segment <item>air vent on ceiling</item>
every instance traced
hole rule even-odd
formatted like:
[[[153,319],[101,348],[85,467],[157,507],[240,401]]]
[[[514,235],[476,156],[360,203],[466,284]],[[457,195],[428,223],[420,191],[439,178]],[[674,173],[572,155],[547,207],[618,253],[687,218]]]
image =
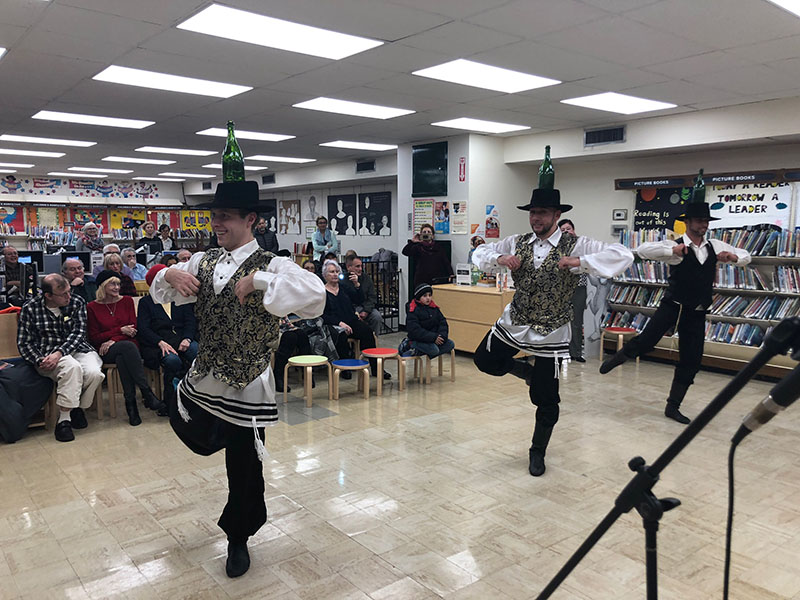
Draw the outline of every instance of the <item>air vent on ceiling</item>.
[[[212,188],[212,183],[210,182],[202,182],[202,189],[205,190],[211,190]]]
[[[261,182],[262,180],[262,184],[274,184],[275,182],[275,175],[274,173],[270,173],[268,174],[262,175]]]
[[[584,130],[584,146],[592,146],[615,143],[625,143],[625,126],[618,127]]]
[[[375,164],[375,160],[365,160],[361,161],[356,161],[356,173],[370,172],[374,172],[376,169]]]

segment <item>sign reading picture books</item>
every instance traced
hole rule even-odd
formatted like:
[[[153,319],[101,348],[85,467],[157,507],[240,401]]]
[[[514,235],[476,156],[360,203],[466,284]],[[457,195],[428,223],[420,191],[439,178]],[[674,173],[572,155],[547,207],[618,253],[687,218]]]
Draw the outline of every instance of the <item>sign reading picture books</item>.
[[[783,228],[790,227],[790,210],[792,195],[792,187],[788,182],[761,183],[715,186],[707,186],[706,200],[710,206],[711,216],[721,220],[709,223],[709,228],[728,228],[759,224],[772,224]]]
[[[378,192],[364,193],[358,195],[358,221],[359,225],[358,236],[387,236],[391,235],[391,192],[387,191]]]

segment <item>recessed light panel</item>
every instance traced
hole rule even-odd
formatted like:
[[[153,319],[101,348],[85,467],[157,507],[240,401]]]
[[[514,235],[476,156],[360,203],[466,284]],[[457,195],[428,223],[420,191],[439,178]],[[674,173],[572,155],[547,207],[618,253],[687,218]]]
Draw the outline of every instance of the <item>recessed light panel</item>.
[[[236,129],[235,133],[237,140],[242,139],[273,142],[277,142],[295,138],[297,136],[270,133],[250,131]],[[195,134],[218,137],[227,137],[227,129],[221,128],[210,128],[205,130],[196,132]]]
[[[397,149],[397,145],[369,143],[350,141],[339,140],[331,142],[323,143],[318,145],[328,147],[352,149],[372,151],[385,151]]]
[[[0,154],[8,155],[31,156],[35,157],[58,158],[65,156],[65,153],[55,152],[12,149],[1,148],[0,150]]]
[[[0,59],[6,53],[7,49],[4,47],[0,47]]]
[[[215,175],[201,174],[190,173],[170,172],[159,173],[159,176],[169,177],[192,178],[213,178]]]
[[[770,2],[783,9],[795,15],[796,16],[800,16],[800,0],[769,0]]]
[[[314,162],[317,160],[315,159],[288,157],[277,156],[261,155],[252,155],[254,156],[245,157],[246,160],[251,160],[267,162],[279,162],[300,164],[305,163]]]
[[[252,87],[212,81],[150,71],[112,65],[102,71],[92,78],[95,80],[160,90],[224,98],[228,98],[253,89]]]
[[[446,63],[413,72],[413,75],[421,76],[464,85],[508,93],[513,93],[560,84],[561,81],[484,64],[464,59],[458,59]]]
[[[678,105],[611,92],[607,92],[599,94],[562,100],[561,103],[626,115],[673,108]]]
[[[13,169],[0,169],[0,173],[4,173],[9,174],[17,173],[17,170]]]
[[[138,164],[165,165],[173,164],[177,161],[156,159],[149,159],[133,157],[108,156],[100,160],[105,161]]]
[[[209,156],[217,153],[216,151],[194,150],[190,149],[172,148],[164,147],[145,146],[135,149],[135,151],[144,152],[170,154],[193,156]]]
[[[178,178],[174,178],[152,177],[133,177],[132,180],[156,181],[159,182],[184,182],[186,179]]]
[[[100,178],[105,178],[109,176],[106,174],[89,173],[67,172],[49,172],[48,175],[53,176],[69,177]]]
[[[383,120],[414,113],[416,111],[355,102],[354,102],[323,97],[319,97],[314,99],[293,105],[293,107],[369,118],[383,119]]]
[[[181,29],[282,50],[337,60],[380,46],[383,42],[300,24],[215,4],[176,26]]]
[[[86,167],[70,167],[66,170],[70,171],[89,172],[111,173],[118,174],[128,174],[133,172],[133,170],[119,169],[94,168]]]
[[[431,123],[431,125],[487,133],[495,133],[493,134],[505,133],[530,129],[530,127],[526,126],[497,122],[468,118],[464,117],[446,121]]]
[[[36,119],[102,126],[137,129],[142,129],[154,124],[154,121],[139,120],[109,117],[52,111],[42,110],[31,117]]]
[[[0,141],[37,144],[56,145],[79,147],[90,147],[96,145],[96,142],[50,138],[27,136],[23,136],[7,134],[0,135]]]
[[[269,168],[265,166],[249,166],[247,165],[244,167],[245,171],[263,171]],[[206,164],[201,167],[206,168],[221,169],[222,168],[221,164]]]
[[[36,165],[25,163],[16,163],[0,162],[0,167],[13,168],[32,168]]]

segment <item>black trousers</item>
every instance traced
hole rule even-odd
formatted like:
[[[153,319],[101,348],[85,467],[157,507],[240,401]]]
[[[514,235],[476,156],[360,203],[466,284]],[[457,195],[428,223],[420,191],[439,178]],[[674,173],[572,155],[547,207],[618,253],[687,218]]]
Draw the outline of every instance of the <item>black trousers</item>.
[[[702,357],[704,344],[705,322],[706,311],[692,309],[664,299],[644,330],[637,336],[628,341],[623,348],[623,353],[630,358],[634,358],[650,352],[667,331],[674,327],[677,321],[677,328],[679,339],[679,360],[674,373],[673,381],[688,386],[694,382],[694,377],[699,370]]]
[[[125,400],[135,400],[137,387],[144,392],[151,390],[145,374],[142,359],[137,345],[133,341],[124,340],[113,343],[103,357],[103,362],[108,364],[112,363],[116,364],[123,389]]]
[[[552,427],[557,423],[559,416],[559,380],[555,376],[555,358],[537,357],[534,362],[529,395],[531,403],[537,407],[536,416],[537,423],[547,427]],[[495,376],[502,376],[510,372],[515,364],[514,356],[520,351],[505,343],[489,331],[476,350],[473,361],[480,371]],[[487,343],[491,338],[491,350],[487,350]]]
[[[289,329],[281,334],[280,342],[276,353],[274,375],[277,382],[283,382],[283,377],[284,369],[290,357],[296,354],[312,354],[308,337],[301,329]]]
[[[359,341],[361,350],[372,348],[376,347],[374,334],[371,328],[363,321],[358,320],[351,324],[352,330],[352,334],[348,335],[345,331],[338,332],[335,328],[329,328],[335,344],[337,352],[341,358],[353,357],[348,343],[348,339],[356,339]],[[371,368],[373,377],[377,374],[377,361],[374,359],[370,359]]]
[[[586,307],[587,293],[587,286],[579,286],[575,288],[572,300],[573,306],[573,318],[571,324],[571,339],[569,347],[569,353],[571,358],[583,357],[584,335],[583,327],[584,323],[584,311]]]

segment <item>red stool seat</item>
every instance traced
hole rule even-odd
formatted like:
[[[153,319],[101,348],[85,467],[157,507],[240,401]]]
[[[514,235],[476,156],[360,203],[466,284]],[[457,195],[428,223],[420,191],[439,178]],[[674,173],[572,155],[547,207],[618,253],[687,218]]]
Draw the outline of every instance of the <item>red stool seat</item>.
[[[635,333],[638,331],[634,328],[628,327],[606,327],[604,331],[611,333]]]
[[[361,350],[363,356],[378,358],[378,357],[385,358],[390,358],[396,356],[398,353],[397,349],[389,348],[380,348],[379,347]]]

